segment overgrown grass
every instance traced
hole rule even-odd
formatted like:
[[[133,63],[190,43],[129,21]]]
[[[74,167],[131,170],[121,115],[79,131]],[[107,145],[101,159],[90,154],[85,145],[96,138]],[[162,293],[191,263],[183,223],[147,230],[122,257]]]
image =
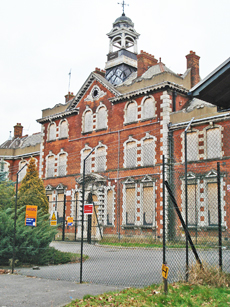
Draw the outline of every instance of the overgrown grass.
[[[189,274],[189,283],[174,283],[169,285],[167,296],[164,292],[163,285],[154,285],[141,289],[133,288],[129,288],[119,292],[112,292],[101,295],[95,296],[88,295],[84,296],[82,300],[76,300],[66,306],[70,307],[91,306],[113,306],[113,307],[117,306],[121,307],[126,306],[170,306],[184,307],[191,306],[197,307],[198,306],[217,306],[223,307],[230,306],[230,275],[220,271],[218,267],[212,267],[204,263],[202,270],[198,264],[191,267]]]
[[[97,296],[86,295],[82,300],[77,300],[67,305],[68,307],[87,306],[117,306],[121,307],[126,306],[176,306],[181,307],[194,306],[216,306],[225,307],[230,305],[230,288],[218,288],[202,285],[178,284],[169,285],[169,291],[167,295],[164,294],[163,287],[154,285],[141,289],[131,288],[118,292],[112,292]]]

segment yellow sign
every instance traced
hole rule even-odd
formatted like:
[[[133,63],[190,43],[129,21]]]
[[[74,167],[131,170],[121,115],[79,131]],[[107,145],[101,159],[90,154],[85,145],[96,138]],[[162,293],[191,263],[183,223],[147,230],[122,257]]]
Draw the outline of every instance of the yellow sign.
[[[162,264],[162,277],[166,279],[167,279],[168,275],[168,272],[169,268],[164,264]]]
[[[57,224],[56,210],[55,212],[54,210],[51,214],[51,218],[50,223],[51,226],[56,226]]]
[[[37,214],[37,206],[35,206],[27,205],[26,207],[25,224],[27,226],[36,226]]]
[[[73,226],[73,217],[67,217],[67,226]]]

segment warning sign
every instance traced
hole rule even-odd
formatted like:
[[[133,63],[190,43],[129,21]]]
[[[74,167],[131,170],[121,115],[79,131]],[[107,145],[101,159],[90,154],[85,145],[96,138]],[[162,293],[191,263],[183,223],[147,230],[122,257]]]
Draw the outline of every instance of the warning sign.
[[[57,213],[58,212],[54,211],[52,212],[51,213],[50,225],[52,226],[56,226],[57,224]]]
[[[91,215],[93,214],[93,204],[85,204],[84,207],[84,214]]]
[[[162,277],[166,279],[167,279],[168,275],[168,272],[169,268],[164,264],[162,264]]]
[[[27,226],[36,226],[37,214],[37,206],[35,206],[27,205],[26,207],[25,224]]]
[[[67,226],[73,226],[73,217],[67,217]]]

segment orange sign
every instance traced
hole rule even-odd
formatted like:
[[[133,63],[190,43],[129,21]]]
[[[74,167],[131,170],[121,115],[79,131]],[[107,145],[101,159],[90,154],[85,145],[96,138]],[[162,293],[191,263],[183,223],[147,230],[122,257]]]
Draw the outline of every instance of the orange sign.
[[[73,217],[67,217],[67,226],[73,226]]]
[[[35,206],[27,205],[26,208],[25,225],[28,226],[36,226],[37,222],[37,206]]]

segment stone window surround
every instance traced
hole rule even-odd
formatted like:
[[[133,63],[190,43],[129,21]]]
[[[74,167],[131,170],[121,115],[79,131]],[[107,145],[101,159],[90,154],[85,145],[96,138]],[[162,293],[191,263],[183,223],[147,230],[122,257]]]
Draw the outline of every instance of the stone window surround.
[[[58,177],[59,158],[59,157],[61,154],[65,154],[66,156],[66,174],[67,176],[67,171],[68,157],[68,153],[63,150],[65,149],[61,148],[60,152],[56,155],[51,151],[49,151],[49,153],[46,157],[45,159],[46,163],[46,165],[45,178],[49,178]],[[48,161],[49,157],[50,157],[53,156],[54,158],[54,176],[52,177],[48,177]],[[57,163],[57,166],[55,166],[55,163]]]
[[[67,119],[66,118],[61,120],[60,121],[58,127],[58,138],[61,139],[68,138],[69,132],[69,124]],[[60,136],[61,128],[61,124],[64,122],[68,123],[67,124],[67,135],[63,137]]]

